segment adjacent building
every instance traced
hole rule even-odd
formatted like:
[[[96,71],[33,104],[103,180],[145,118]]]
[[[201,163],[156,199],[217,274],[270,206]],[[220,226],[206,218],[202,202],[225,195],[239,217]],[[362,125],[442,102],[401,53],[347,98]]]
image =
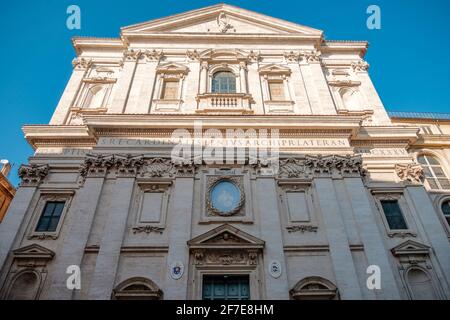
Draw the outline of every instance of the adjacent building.
[[[5,219],[0,225],[0,297],[6,299],[450,299],[450,212],[450,124],[448,116],[388,114],[370,78],[365,55],[368,45],[365,41],[326,40],[322,31],[222,4],[121,28],[119,38],[73,38],[76,55],[73,72],[48,125],[24,125],[23,132],[36,153],[18,170],[22,181]]]
[[[11,166],[8,160],[0,160],[0,223],[1,223],[15,194],[15,188],[8,179],[9,171],[10,173]]]

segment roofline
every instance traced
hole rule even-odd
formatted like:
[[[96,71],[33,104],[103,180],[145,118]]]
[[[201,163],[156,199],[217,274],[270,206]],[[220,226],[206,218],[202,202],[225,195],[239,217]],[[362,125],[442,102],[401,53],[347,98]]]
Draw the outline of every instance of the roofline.
[[[428,112],[413,112],[393,111],[388,111],[388,114],[391,119],[402,120],[406,120],[413,121],[411,120],[424,121],[433,121],[446,122],[450,122],[450,113]]]
[[[242,11],[252,16],[256,15],[255,19],[265,18],[273,21],[280,24],[291,26],[292,28],[296,28],[300,27],[303,28],[308,29],[313,33],[317,33],[319,37],[323,37],[323,31],[321,30],[306,26],[296,23],[263,14],[258,12],[227,4],[223,3],[220,3],[215,5],[204,7],[176,14],[152,20],[123,27],[121,27],[121,35],[128,30],[136,28],[143,26],[147,24],[156,24],[165,20],[173,20],[177,18],[195,15],[207,11],[225,9],[229,8],[235,10]]]

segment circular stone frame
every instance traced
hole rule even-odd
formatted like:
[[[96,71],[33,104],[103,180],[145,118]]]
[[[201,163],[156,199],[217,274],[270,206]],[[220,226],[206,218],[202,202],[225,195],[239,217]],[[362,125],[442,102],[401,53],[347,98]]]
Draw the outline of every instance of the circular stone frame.
[[[236,214],[240,211],[243,206],[245,202],[245,198],[244,191],[241,185],[240,181],[241,180],[237,177],[226,176],[228,177],[219,177],[210,182],[208,187],[207,194],[206,204],[209,212],[210,212],[214,215],[223,216],[232,216]],[[239,190],[240,194],[240,198],[237,204],[233,210],[226,212],[221,211],[214,207],[212,201],[211,194],[215,187],[222,182],[227,182],[231,183]]]

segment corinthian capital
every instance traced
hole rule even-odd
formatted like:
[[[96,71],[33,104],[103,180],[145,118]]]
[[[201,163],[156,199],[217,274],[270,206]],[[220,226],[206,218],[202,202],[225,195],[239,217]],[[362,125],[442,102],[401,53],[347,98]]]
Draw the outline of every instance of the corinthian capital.
[[[143,52],[140,50],[131,49],[124,52],[124,60],[127,61],[136,61],[142,57]]]
[[[286,52],[285,51],[284,56],[287,62],[293,63],[298,62],[300,57],[300,53],[299,52],[289,51],[291,52]]]
[[[49,166],[47,164],[43,165],[40,165],[32,164],[30,165],[22,165],[19,169],[18,174],[22,181],[20,186],[36,186],[40,184],[44,179],[47,175],[49,170]]]
[[[105,176],[109,168],[114,165],[114,157],[111,155],[96,155],[88,154],[85,159],[79,170],[82,177],[93,176],[101,176],[101,177]]]
[[[115,155],[113,160],[115,167],[116,165],[118,175],[127,176],[135,176],[140,168],[145,164],[143,155],[134,156],[129,154],[125,155]]]
[[[143,54],[147,59],[149,61],[159,61],[163,56],[163,52],[162,50],[158,50],[152,49],[154,50],[146,50]]]
[[[320,62],[321,54],[319,51],[315,50],[311,51],[304,51],[300,53],[301,57],[308,63],[318,63]]]

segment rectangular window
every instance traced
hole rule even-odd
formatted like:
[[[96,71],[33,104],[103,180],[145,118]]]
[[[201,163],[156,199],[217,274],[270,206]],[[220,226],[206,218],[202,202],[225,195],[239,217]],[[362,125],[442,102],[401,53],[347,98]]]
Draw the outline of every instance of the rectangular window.
[[[270,100],[275,101],[283,101],[285,100],[284,87],[284,83],[279,81],[270,81],[268,84],[269,86]]]
[[[56,231],[62,213],[65,205],[65,201],[47,201],[43,211],[38,222],[36,229],[37,232],[52,232]]]
[[[381,200],[380,202],[385,216],[390,229],[393,230],[397,230],[408,229],[398,201],[399,200]]]
[[[179,81],[164,81],[162,90],[161,99],[166,100],[177,100],[178,98]]]

